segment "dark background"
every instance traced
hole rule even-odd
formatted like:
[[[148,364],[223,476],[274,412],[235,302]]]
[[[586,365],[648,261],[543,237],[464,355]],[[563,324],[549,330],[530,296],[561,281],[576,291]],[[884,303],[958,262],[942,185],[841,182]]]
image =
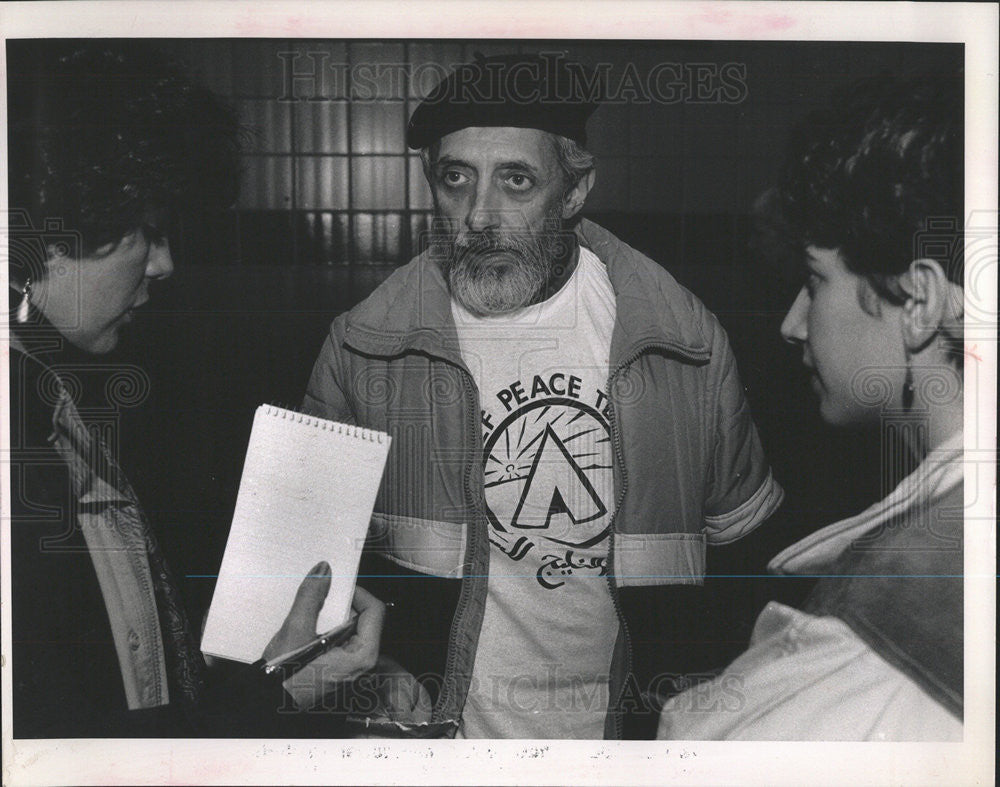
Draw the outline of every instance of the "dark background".
[[[806,580],[759,577],[769,557],[796,539],[881,497],[896,480],[880,466],[880,435],[836,432],[822,425],[796,350],[781,343],[778,326],[798,286],[751,253],[749,213],[755,197],[773,183],[789,128],[812,109],[825,104],[832,88],[881,71],[902,74],[952,67],[962,59],[961,45],[864,43],[658,42],[375,42],[200,40],[150,42],[182,60],[200,80],[236,104],[248,130],[242,194],[234,209],[185,219],[172,242],[178,270],[162,284],[111,360],[143,366],[152,381],[148,399],[122,414],[121,459],[158,530],[197,621],[207,606],[235,500],[253,412],[262,401],[296,407],[331,319],[363,298],[419,248],[431,201],[416,158],[402,146],[405,122],[426,85],[379,83],[372,102],[370,84],[352,101],[331,65],[439,63],[445,67],[471,59],[474,52],[562,51],[589,64],[612,62],[612,85],[630,63],[641,76],[660,63],[745,66],[745,96],[737,103],[683,101],[671,104],[636,100],[602,106],[589,122],[589,148],[598,157],[597,182],[584,213],[670,270],[718,315],[730,337],[768,457],[788,496],[780,515],[736,545],[710,549],[706,601],[714,612],[692,623],[690,670],[718,668],[742,649],[757,611],[769,597],[795,601],[809,588]],[[322,77],[289,81],[289,62],[299,75],[325,65]],[[16,67],[17,45],[11,43],[9,68]]]

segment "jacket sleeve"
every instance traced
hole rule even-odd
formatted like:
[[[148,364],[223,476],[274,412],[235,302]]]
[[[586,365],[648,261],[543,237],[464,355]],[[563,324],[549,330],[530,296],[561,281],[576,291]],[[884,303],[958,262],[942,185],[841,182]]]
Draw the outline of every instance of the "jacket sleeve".
[[[210,671],[202,700],[197,707],[188,709],[188,721],[198,737],[309,738],[322,737],[337,738],[347,736],[344,727],[348,706],[343,698],[349,694],[349,687],[325,697],[319,705],[307,711],[298,710],[291,698],[283,689],[280,676],[267,676],[258,665],[224,662],[217,665]]]
[[[719,544],[734,541],[749,533],[769,517],[781,504],[784,492],[774,479],[764,454],[739,375],[736,363],[725,332],[711,316],[715,329],[713,336],[709,394],[715,400],[709,411],[709,432],[712,443],[709,456],[710,466],[704,506],[704,531],[709,542]]]
[[[885,661],[838,618],[830,616],[815,617],[772,601],[758,618],[750,648],[716,678],[672,697],[662,710],[657,738],[679,740],[839,741],[961,741],[963,731],[962,720],[949,712],[909,677]]]
[[[311,415],[350,424],[357,424],[357,418],[351,406],[346,392],[348,388],[344,370],[342,334],[342,318],[338,318],[333,323],[313,368],[302,404],[302,411]]]

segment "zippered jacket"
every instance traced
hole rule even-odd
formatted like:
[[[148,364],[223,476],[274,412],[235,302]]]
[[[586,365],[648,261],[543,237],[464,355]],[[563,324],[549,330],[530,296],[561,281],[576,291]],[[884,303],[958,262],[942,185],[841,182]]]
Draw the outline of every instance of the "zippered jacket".
[[[337,737],[343,734],[343,714],[336,712],[335,696],[309,712],[297,712],[279,680],[250,665],[231,665],[207,674],[173,576],[137,495],[118,463],[120,409],[138,404],[149,384],[140,366],[111,364],[72,348],[34,308],[27,324],[12,322],[8,345],[10,362],[11,581],[12,609],[12,702],[13,734],[18,738],[187,737]],[[11,294],[11,315],[22,296]]]
[[[310,414],[388,432],[393,440],[369,533],[369,553],[363,561],[361,582],[394,605],[382,646],[428,685],[435,703],[431,728],[438,734],[452,734],[459,723],[469,683],[486,598],[489,548],[483,477],[483,441],[478,391],[461,355],[446,282],[436,261],[426,252],[393,273],[369,298],[334,321],[313,371],[302,408]],[[629,684],[644,693],[654,676],[631,676],[632,642],[647,641],[642,632],[629,632],[627,610],[622,608],[620,589],[703,583],[706,545],[732,542],[751,531],[775,511],[784,496],[765,460],[725,332],[704,305],[658,265],[589,220],[580,221],[575,238],[605,264],[616,298],[616,320],[612,336],[608,385],[616,502],[612,522],[609,587],[624,628],[613,658],[606,736],[618,738]]]
[[[144,383],[138,367],[121,366],[106,387],[108,405],[88,408],[89,422],[82,420],[72,394],[89,367],[62,363],[55,370],[44,362],[45,352],[62,344],[56,333],[35,328],[39,356],[14,331],[10,339],[11,387],[11,468],[15,481],[11,522],[15,733],[22,737],[170,734],[181,716],[174,708],[199,689],[201,660],[170,575],[138,500],[101,435],[116,437],[117,406],[125,406]]]
[[[757,619],[750,647],[717,678],[670,699],[662,713],[658,735],[675,740],[962,741],[964,707],[963,522],[964,466],[960,432],[936,448],[889,496],[857,515],[822,528],[782,551],[767,567],[777,575],[820,577],[801,610],[771,601]]]

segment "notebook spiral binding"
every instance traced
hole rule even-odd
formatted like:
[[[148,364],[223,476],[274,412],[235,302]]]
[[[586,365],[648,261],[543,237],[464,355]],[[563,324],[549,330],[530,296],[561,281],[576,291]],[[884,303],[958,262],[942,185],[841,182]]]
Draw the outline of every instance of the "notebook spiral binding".
[[[381,432],[357,426],[340,423],[316,417],[270,404],[263,405],[267,415],[292,421],[305,425],[372,442],[383,443],[386,435]]]

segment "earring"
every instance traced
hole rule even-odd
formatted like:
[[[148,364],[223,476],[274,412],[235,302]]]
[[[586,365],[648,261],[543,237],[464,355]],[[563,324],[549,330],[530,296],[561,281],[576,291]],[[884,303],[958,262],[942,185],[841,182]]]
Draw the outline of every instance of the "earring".
[[[908,412],[912,409],[915,393],[911,365],[909,357],[907,357],[905,378],[902,393],[902,402],[904,410]]]
[[[23,286],[22,293],[23,297],[18,307],[16,317],[18,323],[22,324],[27,322],[29,317],[30,297],[32,285],[31,277],[27,277]]]

